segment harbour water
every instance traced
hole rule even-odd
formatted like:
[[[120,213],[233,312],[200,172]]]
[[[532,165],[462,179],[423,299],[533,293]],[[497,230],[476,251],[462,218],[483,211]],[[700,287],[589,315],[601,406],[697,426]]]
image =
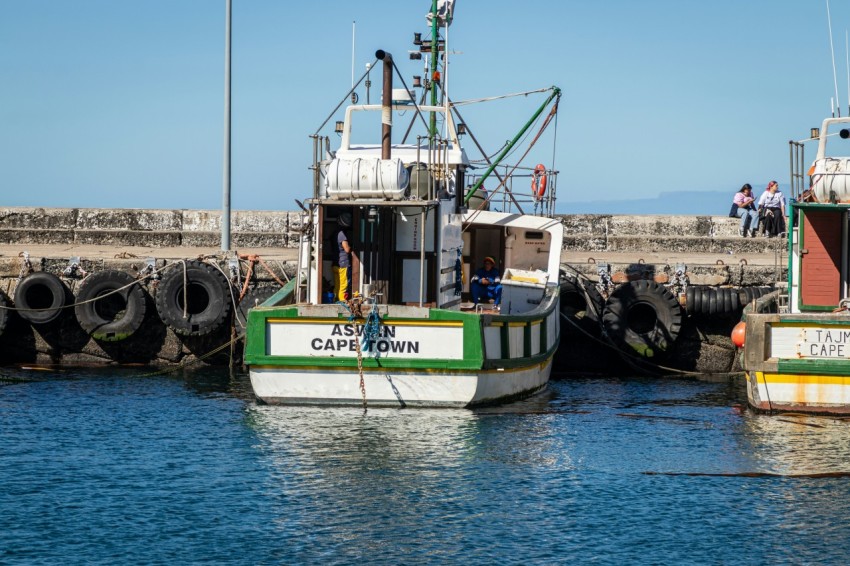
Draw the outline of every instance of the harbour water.
[[[479,411],[272,407],[255,405],[246,376],[217,369],[153,376],[126,370],[42,372],[2,369],[0,387],[0,564],[153,563],[318,564],[668,563],[687,564],[846,563],[850,554],[850,480],[850,421],[828,418],[758,415],[746,409],[742,391],[725,383],[628,378],[554,380],[544,394],[520,403]]]

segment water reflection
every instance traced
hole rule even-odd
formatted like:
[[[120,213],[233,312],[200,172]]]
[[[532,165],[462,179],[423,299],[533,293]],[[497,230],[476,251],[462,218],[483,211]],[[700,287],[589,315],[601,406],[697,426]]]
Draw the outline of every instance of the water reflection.
[[[547,393],[522,402],[476,411],[329,408],[258,406],[254,401],[245,375],[200,368],[199,373],[150,376],[144,371],[67,372],[34,382],[0,385],[0,441],[0,475],[6,479],[0,494],[0,512],[15,529],[0,532],[0,561],[10,556],[57,564],[71,552],[80,561],[103,561],[104,549],[95,544],[81,549],[78,541],[115,541],[114,555],[133,562],[220,562],[237,557],[247,563],[535,563],[736,563],[753,560],[768,563],[807,563],[850,554],[844,519],[850,511],[850,482],[837,478],[735,477],[752,473],[792,474],[841,472],[850,469],[847,421],[833,418],[758,415],[743,408],[733,387],[685,380],[579,379],[552,382]],[[114,537],[115,524],[126,524],[135,537]],[[33,377],[32,372],[7,372],[13,377]]]
[[[322,525],[316,536],[327,537],[323,544],[344,553],[356,552],[346,548],[349,540],[359,540],[360,547],[416,553],[425,550],[454,557],[469,544],[468,531],[483,522],[510,524],[514,497],[543,502],[544,497],[535,487],[554,472],[571,469],[570,449],[557,429],[557,415],[501,413],[499,418],[464,410],[425,410],[369,409],[367,413],[355,408],[275,407],[251,405],[247,408],[246,419],[257,435],[257,447],[271,471],[269,482],[263,488],[267,498],[286,511],[286,520],[279,525],[281,537],[292,532],[292,521],[312,531]],[[308,556],[308,547],[300,550]]]
[[[744,416],[738,438],[742,452],[749,455],[754,470],[786,475],[819,474],[841,472],[850,472],[850,443],[846,442],[850,434],[850,422],[832,417],[820,417],[797,415],[765,415],[747,411]]]

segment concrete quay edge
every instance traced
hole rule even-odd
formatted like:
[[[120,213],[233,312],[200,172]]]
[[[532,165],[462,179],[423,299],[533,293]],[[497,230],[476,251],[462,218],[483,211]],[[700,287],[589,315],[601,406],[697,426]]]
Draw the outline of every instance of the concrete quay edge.
[[[568,215],[559,216],[564,225],[566,239],[560,261],[592,277],[598,263],[609,263],[613,272],[671,273],[678,264],[686,264],[694,284],[763,284],[784,279],[787,262],[787,241],[783,238],[741,238],[738,234],[739,219],[720,216],[656,215]],[[233,257],[220,249],[220,211],[149,209],[83,209],[12,207],[0,209],[0,277],[16,277],[20,271],[22,254],[27,251],[32,262],[57,266],[75,256],[100,268],[127,269],[150,257],[165,261],[202,257]],[[301,226],[301,213],[290,211],[234,211],[231,226],[232,249],[239,253],[256,254],[272,262],[294,262],[298,258],[295,247]]]

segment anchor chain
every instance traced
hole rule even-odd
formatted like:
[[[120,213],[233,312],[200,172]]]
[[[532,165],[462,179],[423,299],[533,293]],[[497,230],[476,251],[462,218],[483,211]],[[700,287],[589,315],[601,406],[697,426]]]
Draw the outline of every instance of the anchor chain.
[[[362,311],[362,297],[356,292],[354,296],[343,303],[350,312],[349,321],[354,325],[355,337],[359,336],[359,325],[358,320],[363,318]],[[355,345],[359,377],[359,385],[362,397],[364,413],[367,411],[367,405],[365,383],[363,372],[363,359],[360,339],[355,339]]]
[[[359,339],[355,340],[359,378],[359,385],[362,397],[364,413],[367,411],[367,405],[364,376],[363,374],[362,351]],[[355,330],[355,336],[357,336],[358,324],[355,320],[354,324]]]

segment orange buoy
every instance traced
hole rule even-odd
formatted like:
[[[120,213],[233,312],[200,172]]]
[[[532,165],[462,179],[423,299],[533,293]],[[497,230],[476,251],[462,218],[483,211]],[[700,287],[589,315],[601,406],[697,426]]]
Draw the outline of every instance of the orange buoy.
[[[742,321],[737,324],[733,329],[731,333],[731,339],[734,345],[739,348],[743,348],[745,344],[746,327],[746,323]]]
[[[545,193],[547,182],[546,169],[543,164],[537,164],[534,169],[532,176],[532,180],[531,184],[532,194],[536,200],[542,200]]]

